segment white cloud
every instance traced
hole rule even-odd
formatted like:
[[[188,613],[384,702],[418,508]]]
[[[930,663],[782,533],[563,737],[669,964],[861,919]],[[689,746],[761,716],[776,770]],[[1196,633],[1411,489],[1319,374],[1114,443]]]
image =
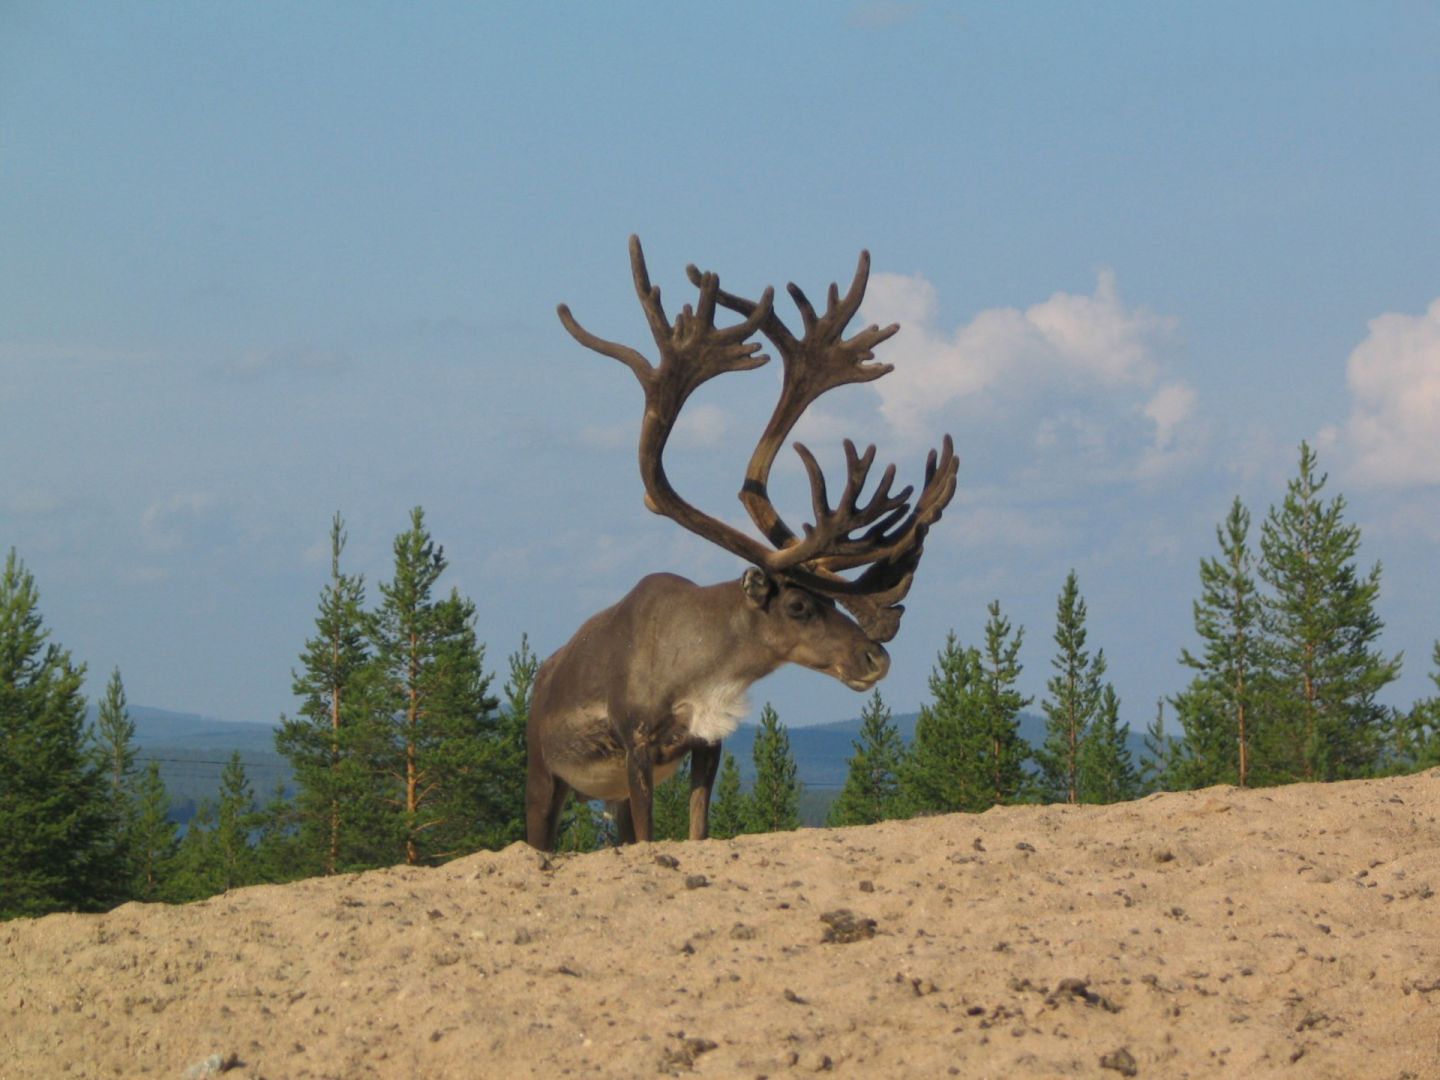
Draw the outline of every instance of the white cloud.
[[[1350,353],[1346,380],[1351,396],[1351,414],[1343,426],[1322,431],[1320,444],[1336,446],[1349,457],[1351,474],[1359,481],[1381,487],[1402,487],[1440,484],[1440,299],[1436,299],[1421,316],[1387,313],[1369,321],[1369,335]]]
[[[905,443],[931,441],[936,427],[958,423],[993,445],[1010,438],[1017,452],[1084,469],[1092,477],[1152,478],[1189,459],[1202,431],[1196,421],[1197,395],[1192,386],[1168,373],[1166,360],[1176,339],[1176,319],[1124,304],[1112,272],[1102,269],[1091,294],[1057,293],[1027,308],[998,308],[982,311],[951,333],[938,328],[936,291],[924,277],[878,274],[872,279],[863,314],[868,322],[900,322],[903,331],[884,346],[878,358],[895,365],[895,371],[871,385],[879,396],[881,413]]]
[[[881,359],[895,364],[896,371],[873,384],[882,399],[882,413],[898,431],[921,425],[926,417],[955,404],[985,398],[1021,399],[1062,389],[1069,392],[1151,387],[1161,372],[1160,356],[1174,334],[1175,320],[1137,308],[1127,308],[1119,296],[1112,272],[1101,270],[1093,295],[1058,293],[1024,310],[1005,308],[984,310],[948,336],[935,326],[937,299],[933,286],[922,277],[878,273],[872,278],[863,313],[866,320],[879,323],[900,322],[903,331],[883,347]]]

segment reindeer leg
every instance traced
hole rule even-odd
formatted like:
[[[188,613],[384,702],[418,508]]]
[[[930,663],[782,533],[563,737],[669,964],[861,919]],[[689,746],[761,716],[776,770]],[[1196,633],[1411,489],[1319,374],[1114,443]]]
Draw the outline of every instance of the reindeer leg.
[[[538,753],[532,751],[528,760],[526,794],[526,839],[529,844],[541,851],[554,851],[561,817],[569,786],[545,766]]]
[[[702,840],[708,837],[708,812],[713,786],[721,759],[721,745],[717,743],[702,743],[691,750],[690,768],[691,786],[689,805],[689,836],[691,840]]]
[[[637,737],[627,750],[626,759],[629,794],[628,808],[635,842],[650,842],[653,838],[653,778],[654,754],[652,744]]]

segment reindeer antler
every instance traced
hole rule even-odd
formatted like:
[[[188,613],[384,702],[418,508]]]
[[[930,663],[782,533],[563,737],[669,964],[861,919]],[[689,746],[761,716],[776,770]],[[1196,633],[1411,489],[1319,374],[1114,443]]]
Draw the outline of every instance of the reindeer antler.
[[[654,367],[635,349],[596,337],[580,326],[563,303],[557,310],[564,326],[583,345],[628,365],[644,387],[646,406],[638,450],[647,506],[748,561],[843,603],[875,641],[894,637],[928,528],[938,519],[955,491],[958,463],[948,434],[940,455],[930,452],[924,487],[910,512],[911,486],[891,495],[895,466],[887,467],[869,501],[859,503],[876,453],[872,445],[862,454],[846,439],[847,482],[835,507],[830,506],[823,472],[806,446],[795,444],[811,482],[815,521],[799,537],[781,518],[768,496],[768,479],[777,451],[807,407],[824,392],[845,384],[870,381],[892,371],[892,365],[871,363],[875,347],[898,331],[898,325],[868,327],[847,340],[843,333],[862,302],[869,273],[869,254],[862,251],[852,285],[843,300],[832,283],[824,316],[818,316],[802,290],[793,283],[788,287],[805,329],[797,339],[773,311],[772,288],[756,302],[720,290],[718,276],[689,266],[686,273],[700,291],[695,310],[686,304],[672,326],[665,316],[658,287],[651,285],[638,238],[631,236],[630,251],[635,288],[660,354],[660,364]],[[740,497],[753,521],[774,547],[768,549],[749,536],[691,506],[676,493],[665,475],[661,456],[681,406],[697,386],[723,372],[754,369],[769,360],[749,338],[759,328],[785,362],[781,396],[749,463]],[[740,314],[744,322],[724,329],[714,326],[716,303]],[[854,580],[840,576],[839,570],[868,567]]]

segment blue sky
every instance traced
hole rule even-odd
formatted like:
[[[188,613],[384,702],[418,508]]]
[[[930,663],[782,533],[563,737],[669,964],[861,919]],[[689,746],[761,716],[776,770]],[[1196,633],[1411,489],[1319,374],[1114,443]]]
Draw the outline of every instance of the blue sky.
[[[134,703],[266,722],[295,707],[289,683],[326,575],[330,515],[348,518],[347,567],[375,586],[389,575],[390,542],[419,503],[452,564],[446,580],[473,598],[495,668],[527,633],[544,655],[651,569],[713,582],[739,573],[736,561],[644,511],[633,456],[641,395],[628,371],[575,345],[554,318],[561,300],[595,333],[645,346],[645,328],[629,284],[626,237],[638,233],[672,310],[688,293],[686,263],[716,270],[734,291],[848,281],[861,247],[875,258],[863,320],[904,324],[881,352],[893,374],[822,399],[801,432],[834,470],[841,436],[875,442],[908,480],[947,430],[961,455],[960,492],[931,538],[882,692],[897,710],[917,708],[947,628],[976,642],[991,598],[1026,630],[1024,689],[1040,697],[1049,672],[1056,594],[1073,566],[1127,719],[1138,731],[1184,682],[1199,559],[1215,551],[1214,528],[1238,493],[1260,523],[1309,439],[1364,532],[1362,563],[1382,562],[1383,647],[1407,657],[1387,700],[1400,706],[1429,691],[1430,650],[1440,628],[1440,14],[1432,4],[1003,5],[866,3],[684,5],[11,3],[0,16],[0,550],[14,546],[38,580],[47,625],[90,669],[92,693],[118,665]],[[696,396],[676,436],[671,471],[691,499],[738,522],[738,479],[779,386],[772,369],[719,379]],[[861,699],[822,675],[789,670],[754,688],[792,725],[855,715]],[[775,489],[797,518],[808,504],[798,465],[782,458]]]

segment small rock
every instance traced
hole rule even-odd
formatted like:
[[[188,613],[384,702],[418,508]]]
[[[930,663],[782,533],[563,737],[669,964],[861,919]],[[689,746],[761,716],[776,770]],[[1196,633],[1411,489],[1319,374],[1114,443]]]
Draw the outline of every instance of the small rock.
[[[230,1070],[242,1064],[235,1053],[222,1054],[216,1053],[189,1066],[183,1073],[184,1080],[201,1080]]]
[[[1016,843],[1015,848],[1023,852],[1034,853],[1036,850],[1034,846],[1027,842],[1022,841]]]
[[[783,995],[786,1001],[796,1004],[804,1005],[808,1004],[808,1000],[797,994],[792,990],[787,988],[783,991]]]
[[[875,891],[875,886],[872,880],[867,879],[860,881],[858,887],[861,892],[872,893]]]
[[[1166,863],[1174,861],[1175,857],[1174,853],[1167,849],[1156,849],[1152,854],[1153,860],[1157,863]]]
[[[692,874],[685,877],[685,887],[692,890],[707,887],[711,884],[708,879],[704,874]]]
[[[1132,1054],[1126,1048],[1122,1047],[1109,1053],[1102,1055],[1099,1062],[1101,1068],[1113,1070],[1119,1072],[1122,1076],[1133,1077],[1138,1074],[1138,1066]]]
[[[755,939],[757,935],[757,931],[752,927],[742,923],[736,923],[730,933],[731,938],[737,940],[751,940]]]
[[[822,943],[851,943],[874,937],[877,931],[877,924],[875,920],[857,915],[849,909],[838,909],[821,915],[819,919],[827,925],[822,938]]]
[[[653,861],[658,865],[671,869],[678,869],[679,865],[678,859],[672,855],[668,854],[656,854]]]

